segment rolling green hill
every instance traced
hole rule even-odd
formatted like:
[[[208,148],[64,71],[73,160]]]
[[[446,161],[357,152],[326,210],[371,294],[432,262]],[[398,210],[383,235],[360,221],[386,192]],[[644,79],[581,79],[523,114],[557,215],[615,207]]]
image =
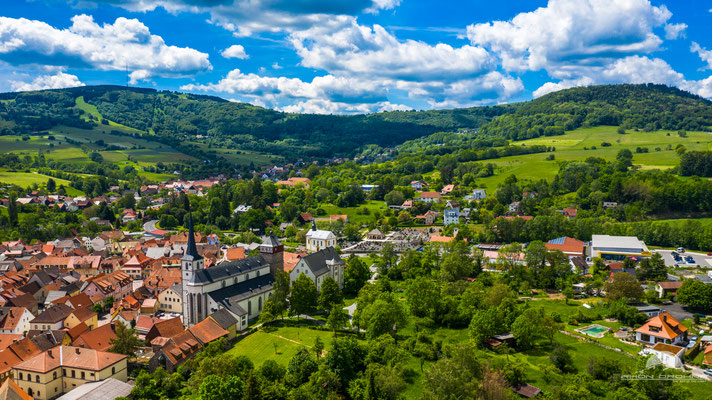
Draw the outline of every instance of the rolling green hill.
[[[650,85],[612,85],[567,89],[527,102],[498,106],[426,111],[400,111],[348,116],[334,115],[292,114],[224,100],[218,97],[114,86],[91,86],[66,89],[0,94],[0,136],[26,139],[13,145],[12,151],[37,151],[34,141],[25,137],[56,132],[82,143],[95,136],[117,147],[89,149],[104,152],[107,160],[127,161],[131,155],[146,162],[170,161],[183,162],[207,160],[234,165],[266,165],[303,158],[307,159],[354,155],[370,145],[392,146],[411,141],[404,149],[416,152],[433,143],[417,141],[438,132],[469,131],[455,147],[481,148],[502,145],[501,139],[522,140],[545,136],[556,136],[575,129],[599,126],[621,126],[626,129],[644,131],[672,130],[704,131],[712,127],[712,102],[675,88]],[[454,148],[445,146],[435,151],[443,155]]]

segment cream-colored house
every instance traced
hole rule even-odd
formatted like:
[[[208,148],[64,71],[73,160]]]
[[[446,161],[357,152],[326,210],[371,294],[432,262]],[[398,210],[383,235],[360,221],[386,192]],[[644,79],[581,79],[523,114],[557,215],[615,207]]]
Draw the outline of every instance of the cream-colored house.
[[[179,313],[183,313],[182,290],[182,284],[177,284],[167,289],[166,289],[158,294],[159,309],[165,312]]]
[[[14,366],[12,370],[14,379],[18,386],[28,394],[36,399],[43,400],[54,398],[86,383],[112,378],[125,382],[127,378],[127,356],[118,354],[76,347],[60,346],[48,350],[24,361]]]

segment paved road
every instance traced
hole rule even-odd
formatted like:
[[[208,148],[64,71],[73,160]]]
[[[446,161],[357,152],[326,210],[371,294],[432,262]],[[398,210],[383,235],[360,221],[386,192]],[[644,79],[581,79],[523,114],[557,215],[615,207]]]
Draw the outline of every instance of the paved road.
[[[709,376],[703,373],[703,369],[699,368],[700,367],[693,366],[688,364],[687,366],[691,368],[691,375],[698,378],[703,379],[707,381],[712,381],[712,377]]]
[[[656,305],[662,310],[671,314],[676,320],[681,321],[685,319],[689,319],[693,318],[693,313],[685,309],[681,304],[675,302],[669,305]]]
[[[151,232],[157,230],[156,223],[159,221],[157,220],[152,220],[145,223],[144,222],[143,228],[144,232]]]

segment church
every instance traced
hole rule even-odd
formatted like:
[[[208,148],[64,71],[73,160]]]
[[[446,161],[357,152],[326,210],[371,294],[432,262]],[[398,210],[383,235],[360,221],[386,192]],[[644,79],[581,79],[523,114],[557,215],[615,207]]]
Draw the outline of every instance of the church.
[[[335,247],[337,240],[336,236],[331,231],[323,230],[318,230],[314,221],[312,221],[312,226],[310,230],[306,233],[306,248],[307,252],[317,252],[324,249],[331,247]]]
[[[277,271],[283,270],[283,245],[273,236],[266,237],[260,246],[258,255],[235,261],[227,262],[205,269],[203,259],[198,253],[195,241],[191,214],[189,218],[189,232],[186,253],[181,259],[182,280],[183,322],[185,326],[190,327],[203,320],[214,312],[225,308],[238,320],[237,329],[242,330],[247,328],[249,322],[260,315],[266,301],[272,294]]]

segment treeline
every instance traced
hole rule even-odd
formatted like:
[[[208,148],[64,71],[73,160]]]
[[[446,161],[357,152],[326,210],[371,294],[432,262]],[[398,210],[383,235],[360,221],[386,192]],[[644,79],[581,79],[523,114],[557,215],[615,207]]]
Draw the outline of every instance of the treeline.
[[[679,169],[679,174],[683,176],[691,176],[712,177],[712,152],[708,151],[689,151],[691,152],[686,152],[681,155]]]
[[[687,130],[696,131],[708,129],[712,124],[712,103],[700,97],[681,90],[663,85],[647,84],[636,85],[626,84],[622,85],[608,85],[574,88],[548,94],[532,101],[525,103],[514,112],[496,118],[481,127],[482,133],[520,140],[542,136],[559,134],[582,127],[606,125],[615,126],[621,125],[626,129],[637,129],[648,131],[665,129],[670,130]]]

